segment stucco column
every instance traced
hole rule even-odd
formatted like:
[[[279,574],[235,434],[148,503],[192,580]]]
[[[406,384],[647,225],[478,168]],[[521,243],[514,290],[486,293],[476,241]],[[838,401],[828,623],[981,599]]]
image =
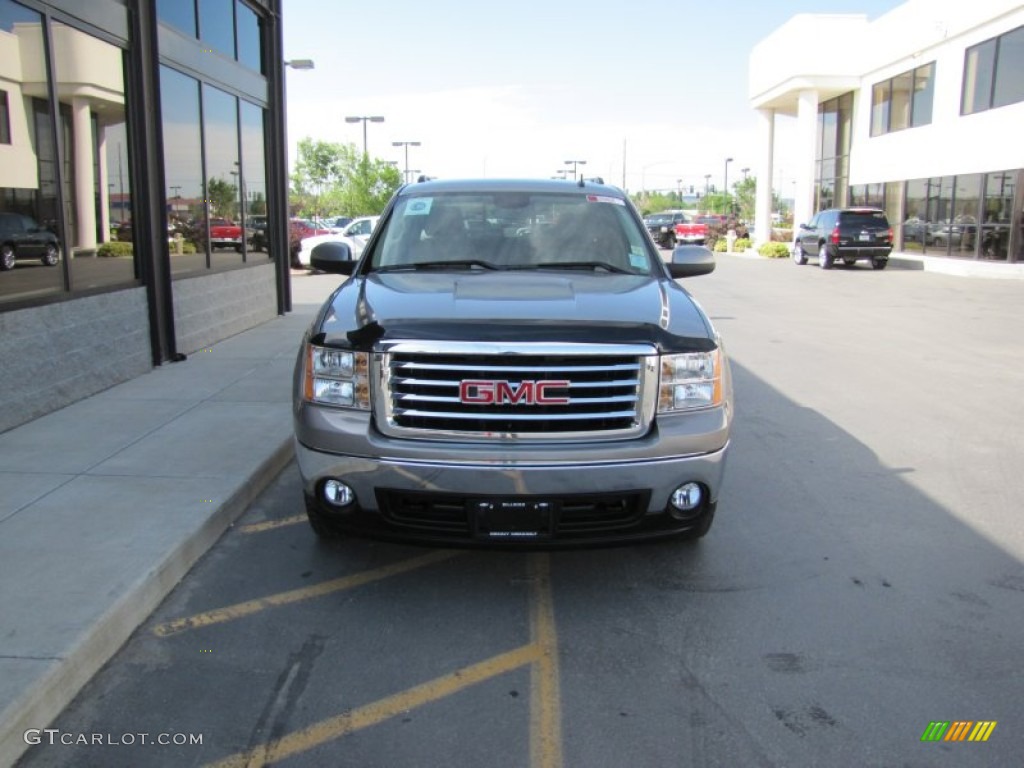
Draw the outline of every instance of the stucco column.
[[[92,150],[92,128],[88,99],[75,97],[72,101],[73,123],[74,162],[76,224],[74,242],[77,247],[85,249],[96,249],[96,216],[94,196],[95,184]]]
[[[101,242],[110,242],[110,191],[107,167],[107,149],[108,145],[105,126],[100,126],[98,140],[98,158],[100,211],[100,222]]]
[[[775,115],[775,109],[757,109],[757,138],[760,155],[757,170],[757,184],[756,188],[754,240],[758,246],[771,240],[772,219],[772,192]]]
[[[814,189],[818,108],[818,95],[815,90],[807,89],[800,92],[798,98],[797,131],[797,152],[795,174],[794,209],[794,231],[802,223],[809,222],[814,213]]]

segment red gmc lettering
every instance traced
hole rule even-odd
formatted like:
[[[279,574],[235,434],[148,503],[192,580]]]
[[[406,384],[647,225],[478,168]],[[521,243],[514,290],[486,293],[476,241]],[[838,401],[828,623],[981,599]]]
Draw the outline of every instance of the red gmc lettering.
[[[463,380],[460,384],[459,396],[461,402],[469,404],[517,404],[540,405],[565,404],[569,402],[568,397],[547,394],[548,390],[568,388],[570,382],[565,380],[537,381],[523,380],[516,386],[505,380]]]

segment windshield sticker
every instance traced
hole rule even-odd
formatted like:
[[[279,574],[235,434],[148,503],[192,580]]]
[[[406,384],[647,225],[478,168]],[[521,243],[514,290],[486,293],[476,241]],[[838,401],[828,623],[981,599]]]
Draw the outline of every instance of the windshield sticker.
[[[432,198],[417,198],[410,201],[406,206],[404,210],[404,215],[409,216],[416,216],[429,214],[432,204]]]
[[[641,253],[631,252],[629,255],[629,260],[632,267],[637,268],[644,268],[647,264],[647,257]]]
[[[625,201],[619,198],[609,196],[595,195],[587,195],[587,201],[589,202],[608,203],[623,206],[625,205]]]

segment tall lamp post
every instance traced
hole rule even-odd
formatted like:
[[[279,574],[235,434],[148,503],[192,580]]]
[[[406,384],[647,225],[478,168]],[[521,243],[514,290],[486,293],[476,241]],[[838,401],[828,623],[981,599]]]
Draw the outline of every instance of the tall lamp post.
[[[417,147],[421,146],[421,142],[417,141],[393,141],[391,145],[396,147],[400,146],[404,146],[404,154],[405,156],[403,182],[408,183],[409,181],[409,170],[408,147],[413,146]]]
[[[567,160],[563,162],[567,165],[573,165],[572,169],[573,179],[576,180],[577,178],[577,165],[586,165],[586,160]]]
[[[705,212],[707,212],[707,200],[709,193],[709,181],[711,177],[711,174],[705,174],[704,179],[705,177],[705,190],[704,194],[705,200]]]
[[[725,159],[724,172],[724,188],[723,190],[724,194],[723,213],[727,213],[726,209],[729,204],[728,181],[728,164],[733,161],[733,158],[729,157]]]
[[[345,123],[355,123],[362,122],[363,126],[363,141],[364,157],[368,157],[367,140],[367,122],[380,123],[384,122],[385,118],[382,116],[345,116]]]

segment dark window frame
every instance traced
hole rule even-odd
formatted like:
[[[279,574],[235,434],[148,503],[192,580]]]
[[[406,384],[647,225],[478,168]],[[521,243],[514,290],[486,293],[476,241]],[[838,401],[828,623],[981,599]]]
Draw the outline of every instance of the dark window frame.
[[[1024,24],[980,42],[965,49],[960,104],[960,116],[966,116],[988,111],[1024,101],[1024,96],[1018,100],[1001,104],[995,104],[996,87],[999,77],[1001,45],[1002,41],[1011,35],[1020,34],[1024,28]],[[983,94],[981,102],[976,109],[977,95],[972,101],[972,105],[967,103],[968,87],[970,83],[968,62],[973,53],[982,51],[987,46],[993,46],[990,80],[982,85],[987,85],[987,94]],[[975,77],[974,86],[978,84]]]
[[[0,144],[11,145],[12,141],[10,119],[9,96],[6,90],[0,89]]]
[[[931,124],[934,96],[926,102],[928,113],[926,117],[918,114],[917,86],[919,81],[926,81],[933,94],[937,63],[933,60],[873,84],[871,88],[871,121],[869,135],[875,137]],[[910,87],[908,93],[907,116],[906,125],[893,128],[893,101],[894,85],[897,80],[910,74]],[[875,126],[875,109],[883,106],[885,110],[884,126]],[[875,101],[876,89],[881,87],[885,89],[884,101]],[[923,70],[929,70],[927,77]]]

